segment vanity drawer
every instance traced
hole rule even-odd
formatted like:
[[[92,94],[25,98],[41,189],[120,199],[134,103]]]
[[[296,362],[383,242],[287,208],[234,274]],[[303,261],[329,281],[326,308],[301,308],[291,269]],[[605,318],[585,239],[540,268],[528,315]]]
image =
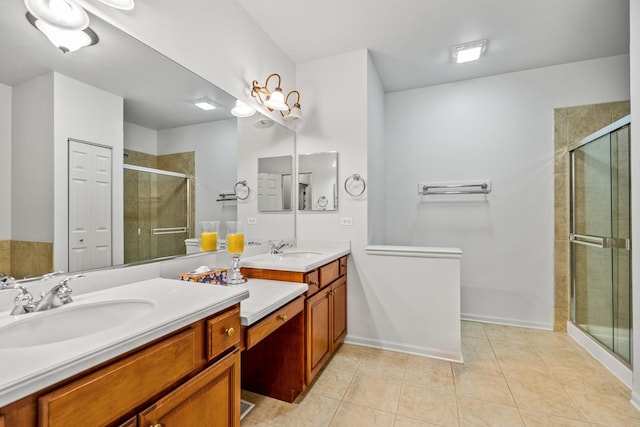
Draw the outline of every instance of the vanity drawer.
[[[300,296],[285,306],[267,316],[259,322],[246,330],[246,349],[248,350],[292,318],[303,311],[305,298],[304,296]]]
[[[320,289],[326,286],[335,280],[340,276],[340,260],[336,260],[320,267],[319,277],[320,285]]]
[[[305,274],[304,281],[308,286],[308,290],[306,293],[307,297],[314,295],[320,288],[319,274],[318,270],[314,270],[310,272]]]
[[[214,317],[207,321],[207,359],[211,360],[222,353],[226,350],[240,343],[240,309],[237,305],[235,308]]]
[[[347,256],[345,256],[339,259],[339,275],[342,276],[346,274],[347,272]]]
[[[84,425],[91,426],[111,424],[125,413],[129,412],[190,373],[197,367],[196,341],[203,338],[193,329],[188,329],[153,346],[134,354],[43,396],[38,399],[39,411],[39,426],[66,427],[77,424],[80,414]]]

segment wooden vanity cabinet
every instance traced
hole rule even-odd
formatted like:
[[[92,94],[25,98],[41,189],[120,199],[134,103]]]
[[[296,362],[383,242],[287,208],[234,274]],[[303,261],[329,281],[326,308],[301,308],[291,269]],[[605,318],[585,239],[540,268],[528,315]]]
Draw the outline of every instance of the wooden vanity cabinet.
[[[4,415],[8,425],[31,427],[66,427],[74,425],[145,427],[159,424],[166,427],[212,426],[240,426],[240,365],[239,334],[228,332],[234,328],[239,331],[239,303],[209,318],[201,320],[169,335],[71,378],[0,409],[0,420]]]
[[[346,335],[347,331],[347,256],[344,256],[307,273],[286,271],[244,268],[243,273],[246,277],[307,283],[309,289],[306,294],[304,309],[305,369],[305,386],[309,384],[331,357]]]

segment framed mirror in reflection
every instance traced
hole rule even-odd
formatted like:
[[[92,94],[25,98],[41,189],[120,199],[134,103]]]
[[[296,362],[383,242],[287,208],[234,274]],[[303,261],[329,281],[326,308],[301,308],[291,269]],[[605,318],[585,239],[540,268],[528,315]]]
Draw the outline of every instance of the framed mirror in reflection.
[[[77,271],[186,254],[185,239],[197,237],[196,225],[202,221],[237,220],[236,201],[216,202],[218,194],[231,192],[237,179],[237,119],[230,114],[235,98],[130,36],[96,17],[91,16],[91,27],[99,36],[99,43],[64,55],[27,21],[24,2],[10,1],[0,3],[0,158],[7,159],[0,172],[0,197],[6,204],[0,215],[0,272],[19,278],[40,275],[54,270]],[[216,108],[208,111],[197,109],[193,101],[208,98]]]
[[[258,183],[257,187],[258,195],[258,210],[261,212],[271,212],[292,211],[292,156],[276,156],[278,157],[258,158]]]
[[[298,210],[305,211],[336,211],[338,208],[338,176],[337,172],[338,168],[338,152],[324,152],[326,153],[298,154]]]

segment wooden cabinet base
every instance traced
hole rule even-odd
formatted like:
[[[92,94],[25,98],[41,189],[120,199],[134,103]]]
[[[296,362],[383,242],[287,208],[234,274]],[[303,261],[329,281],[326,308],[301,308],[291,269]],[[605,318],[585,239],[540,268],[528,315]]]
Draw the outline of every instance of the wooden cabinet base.
[[[292,318],[250,349],[242,352],[242,388],[257,393],[288,402],[292,402],[305,389],[304,372],[304,316],[302,312]]]

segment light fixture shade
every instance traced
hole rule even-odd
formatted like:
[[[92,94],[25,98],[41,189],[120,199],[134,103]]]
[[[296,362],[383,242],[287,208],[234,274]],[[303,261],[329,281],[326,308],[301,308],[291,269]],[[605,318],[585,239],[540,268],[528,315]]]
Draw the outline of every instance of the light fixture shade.
[[[89,26],[89,17],[85,10],[71,0],[23,0],[28,11],[36,18],[47,23],[52,26],[62,30],[83,30]]]
[[[131,10],[135,7],[134,0],[99,0],[100,2],[109,6],[115,8],[122,10]]]
[[[93,45],[98,42],[98,35],[89,28],[82,30],[64,30],[50,24],[43,20],[37,19],[28,12],[26,16],[28,21],[48,38],[50,42],[64,53],[76,51],[84,47]]]
[[[288,105],[285,103],[284,96],[280,88],[276,88],[267,98],[264,102],[264,105],[274,110],[281,111],[285,111],[289,109]]]
[[[244,102],[240,100],[236,100],[235,107],[231,109],[231,114],[236,117],[248,117],[253,116],[256,112],[256,110],[248,105]]]
[[[301,109],[299,104],[295,104],[294,106],[287,115],[284,115],[283,119],[287,121],[299,121],[303,120]]]

